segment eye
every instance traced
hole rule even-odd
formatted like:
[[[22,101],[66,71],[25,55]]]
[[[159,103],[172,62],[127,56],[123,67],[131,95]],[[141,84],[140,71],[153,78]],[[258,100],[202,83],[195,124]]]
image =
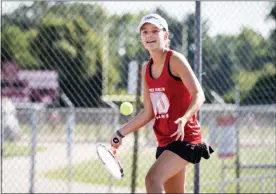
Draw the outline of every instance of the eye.
[[[154,35],[155,34],[159,32],[159,30],[153,30]]]
[[[145,29],[143,32],[142,30],[142,34],[147,34],[147,31]]]

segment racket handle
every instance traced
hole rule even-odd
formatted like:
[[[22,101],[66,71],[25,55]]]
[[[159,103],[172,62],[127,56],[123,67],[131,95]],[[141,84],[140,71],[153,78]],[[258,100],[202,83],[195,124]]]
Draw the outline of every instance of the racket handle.
[[[111,150],[114,156],[116,155],[116,148],[112,147],[111,146]]]
[[[113,141],[115,144],[119,143],[119,140],[116,136],[114,139],[113,137]],[[113,156],[114,155],[116,155],[116,148],[112,147]]]
[[[113,141],[115,144],[119,143],[119,140],[116,136],[114,139],[113,137]]]

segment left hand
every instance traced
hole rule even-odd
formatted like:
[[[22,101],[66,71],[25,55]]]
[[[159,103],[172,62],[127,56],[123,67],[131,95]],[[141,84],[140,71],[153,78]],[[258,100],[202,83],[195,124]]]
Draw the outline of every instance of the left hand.
[[[185,134],[184,129],[185,125],[187,121],[187,119],[183,117],[178,118],[175,122],[175,124],[178,124],[178,127],[175,133],[173,133],[170,137],[176,136],[177,134],[176,140],[174,141],[176,141],[180,138],[181,141],[185,140],[184,139]]]

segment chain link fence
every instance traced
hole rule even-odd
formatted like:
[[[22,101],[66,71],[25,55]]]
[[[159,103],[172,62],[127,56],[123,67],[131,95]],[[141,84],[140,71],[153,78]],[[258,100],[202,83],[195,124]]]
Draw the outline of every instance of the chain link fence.
[[[113,2],[109,1],[85,2],[56,2],[52,1],[28,2],[10,2],[2,1],[1,26],[1,87],[2,101],[1,105],[2,125],[1,141],[2,145],[2,193],[134,193],[145,192],[144,178],[155,159],[156,142],[151,122],[137,132],[126,137],[118,153],[125,171],[125,177],[120,180],[113,179],[103,167],[97,156],[95,147],[99,143],[108,143],[112,133],[120,126],[134,117],[141,108],[139,80],[137,71],[150,57],[141,44],[136,29],[140,19],[147,13],[155,12],[167,19],[170,32],[171,48],[184,54],[193,68],[196,49],[195,24],[196,13],[195,2],[131,2]],[[195,188],[194,180],[197,172],[200,179],[200,192],[221,193],[276,193],[276,187],[276,127],[276,57],[275,53],[276,17],[275,12],[276,4],[271,2],[201,2],[202,62],[202,84],[206,97],[206,102],[200,110],[200,122],[203,129],[203,140],[213,146],[215,152],[208,161],[202,160],[199,167],[200,171],[196,172],[193,165],[188,165],[186,187],[187,192],[193,192]],[[135,108],[134,114],[125,117],[119,113],[118,107],[122,101],[132,102]]]

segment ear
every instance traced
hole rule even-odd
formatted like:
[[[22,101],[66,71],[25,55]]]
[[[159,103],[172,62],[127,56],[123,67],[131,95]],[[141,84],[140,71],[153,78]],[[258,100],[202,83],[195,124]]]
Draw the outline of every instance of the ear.
[[[166,40],[169,39],[169,34],[166,30],[164,34],[165,36],[164,37]]]

